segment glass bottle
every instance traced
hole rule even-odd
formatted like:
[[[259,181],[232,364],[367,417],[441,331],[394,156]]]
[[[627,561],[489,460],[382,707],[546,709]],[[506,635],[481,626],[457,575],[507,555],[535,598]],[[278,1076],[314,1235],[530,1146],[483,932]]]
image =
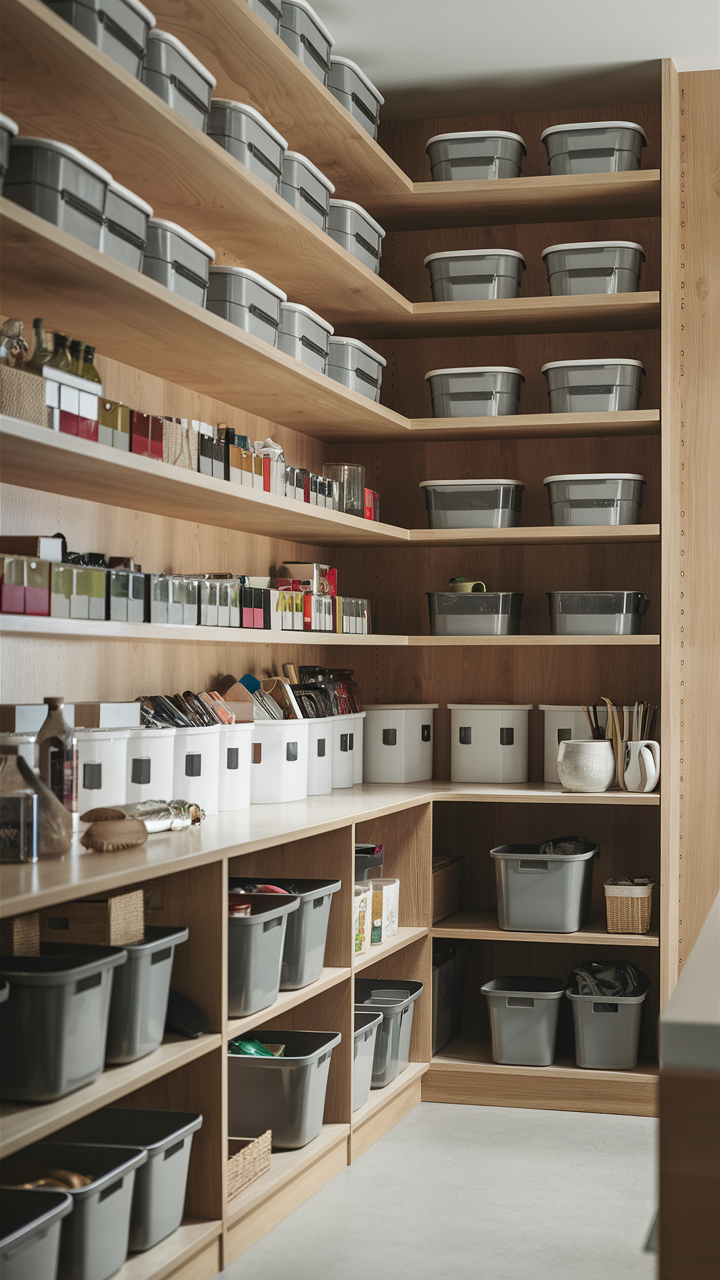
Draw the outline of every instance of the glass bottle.
[[[41,375],[43,365],[49,361],[53,353],[48,343],[48,337],[43,327],[42,318],[35,318],[33,322],[34,338],[34,348],[32,356],[28,362],[24,365],[24,369],[29,372]]]
[[[35,773],[28,763],[19,753],[19,744],[4,742],[0,746],[0,794],[21,791],[32,791],[38,796],[38,855],[64,854],[70,850],[72,841],[72,817],[65,807]]]
[[[24,366],[27,357],[28,347],[23,335],[23,322],[15,318],[8,318],[0,327],[0,363],[7,366],[19,368]]]
[[[67,349],[68,339],[66,335],[56,332],[54,335],[53,354],[47,364],[51,367],[70,373],[72,372],[72,363]]]
[[[83,378],[96,383],[102,383],[100,375],[94,364],[95,347],[87,345],[84,348],[81,375]]]
[[[83,355],[84,345],[80,340],[72,339],[69,345],[69,352],[71,363],[71,372],[78,377],[82,376]]]
[[[78,792],[78,753],[77,740],[72,727],[68,725],[62,713],[64,699],[57,697],[47,697],[43,700],[48,707],[48,714],[37,735],[38,763],[40,777],[71,814],[73,823],[77,824]]]

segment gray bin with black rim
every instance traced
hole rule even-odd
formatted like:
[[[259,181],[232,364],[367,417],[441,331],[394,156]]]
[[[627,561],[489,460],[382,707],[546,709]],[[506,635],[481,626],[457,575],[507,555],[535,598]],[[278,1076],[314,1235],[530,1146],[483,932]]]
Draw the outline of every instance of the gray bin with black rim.
[[[517,415],[519,405],[521,385],[524,379],[521,369],[499,366],[482,366],[431,370],[424,377],[429,383],[432,400],[433,417],[440,418]]]
[[[354,1037],[353,1088],[352,1111],[357,1111],[368,1102],[371,1087],[377,1030],[383,1020],[383,1012],[371,1012],[356,1009],[354,1013]]]
[[[330,51],[335,41],[311,5],[305,0],[282,0],[279,34],[284,43],[291,49],[308,70],[326,86],[330,67]]]
[[[288,144],[282,135],[252,106],[224,98],[212,98],[207,134],[232,156],[279,193],[282,176],[283,160]]]
[[[504,298],[514,298],[519,295],[522,273],[526,265],[522,254],[514,250],[487,249],[449,251],[431,254],[424,259],[424,264],[430,275],[432,298],[435,302],[448,301],[485,300]]]
[[[151,218],[148,222],[148,237],[142,268],[144,274],[169,288],[186,299],[203,307],[207,296],[210,264],[214,261],[214,252],[210,247],[179,225],[163,219]]]
[[[249,8],[271,27],[275,34],[279,33],[280,22],[282,13],[279,1],[276,3],[272,0],[248,0]]]
[[[186,120],[205,132],[211,106],[211,97],[216,85],[215,77],[175,35],[156,28],[149,32],[142,74],[143,83]]]
[[[120,1145],[142,1148],[147,1152],[147,1161],[136,1169],[130,1224],[129,1249],[137,1252],[149,1249],[180,1226],[183,1216],[190,1157],[194,1133],[202,1126],[203,1117],[199,1114],[160,1110],[142,1110],[119,1107],[98,1110],[61,1130],[55,1139],[63,1142]]]
[[[327,87],[332,94],[373,138],[377,139],[380,114],[380,108],[384,103],[384,98],[360,67],[355,62],[343,57],[330,57],[330,67],[327,83]]]
[[[472,945],[468,942],[458,942],[448,939],[433,939],[432,997],[432,1056],[438,1053],[444,1046],[461,1033],[467,959]]]
[[[278,997],[288,916],[299,909],[300,897],[258,893],[250,895],[251,916],[230,915],[228,919],[228,1012],[230,1017],[246,1017],[273,1004]],[[232,1131],[247,1136],[258,1136],[241,1129]]]
[[[374,1056],[371,1089],[385,1088],[408,1066],[414,1008],[414,1003],[423,992],[423,982],[399,979],[359,978],[355,980],[355,1012],[382,1012],[383,1018],[377,1030]]]
[[[637,359],[612,358],[550,362],[540,369],[547,381],[550,411],[570,413],[634,411],[639,407],[641,384],[644,367]]]
[[[329,347],[327,375],[347,388],[379,402],[382,380],[382,371],[386,364],[385,359],[358,339],[334,336],[329,337]]]
[[[496,977],[480,988],[487,999],[491,1032],[493,1061],[503,1065],[550,1066],[554,1059],[560,1001],[565,991],[565,982],[551,977]]]
[[[4,196],[94,248],[99,250],[105,210],[107,190],[111,180],[111,175],[75,148],[61,142],[35,137],[15,137],[10,144],[8,169],[4,181]]]
[[[551,618],[551,635],[636,635],[641,633],[641,620],[647,609],[649,601],[646,594],[636,591],[560,591],[547,593]]]
[[[637,1064],[643,1005],[651,982],[643,973],[643,987],[637,994],[630,996],[606,996],[594,994],[582,995],[568,989],[566,993],[572,1005],[575,1037],[576,1066],[587,1069],[612,1070],[633,1070]]]
[[[561,244],[547,247],[542,252],[548,277],[550,296],[565,296],[595,294],[615,294],[637,292],[639,288],[641,268],[646,259],[642,246],[634,242],[614,241],[598,241]]]
[[[116,973],[113,985],[107,1035],[106,1062],[113,1065],[131,1062],[152,1052],[160,1045],[163,1039],[175,947],[186,941],[189,935],[187,927],[159,926],[146,926],[143,941],[126,945],[127,963]]]
[[[645,482],[644,476],[634,473],[585,473],[587,474],[548,476],[543,482],[547,489],[553,526],[566,527],[586,525],[601,526],[613,526],[638,523]]]
[[[138,0],[43,0],[54,13],[68,22],[105,54],[136,78],[140,78],[149,32],[156,26],[154,15]]]
[[[445,181],[512,178],[520,176],[523,156],[527,153],[525,143],[520,135],[504,131],[490,130],[442,134],[431,138],[426,145],[433,181]]]
[[[320,979],[323,968],[328,924],[333,895],[341,889],[341,881],[296,879],[269,877],[264,881],[242,879],[232,877],[229,882],[230,889],[253,891],[258,884],[266,883],[278,887],[299,900],[299,908],[288,915],[284,942],[280,980],[280,990],[300,989]]]
[[[433,529],[490,528],[516,527],[520,525],[524,485],[516,480],[450,480],[421,482],[420,487],[424,492],[428,519],[428,528]]]
[[[284,1055],[280,1057],[253,1056],[228,1054],[228,1131],[256,1138],[268,1129],[272,1131],[273,1148],[296,1149],[304,1146],[318,1136],[322,1127],[328,1076],[333,1049],[341,1042],[341,1033],[264,1028],[254,1036],[265,1044],[284,1044]]]
[[[284,302],[280,308],[280,325],[277,344],[280,350],[321,373],[326,374],[329,351],[329,339],[334,333],[333,326],[307,307],[301,304]]]
[[[383,240],[386,232],[363,207],[351,201],[331,199],[329,203],[329,219],[326,233],[374,273],[379,273]]]
[[[152,207],[128,189],[111,179],[107,192],[104,224],[101,232],[100,249],[110,257],[138,271],[142,270],[143,259],[147,243],[148,221],[153,215]]]
[[[10,144],[12,139],[17,136],[18,130],[18,125],[9,117],[0,113],[0,197],[3,193],[3,186],[9,163]]]
[[[283,160],[280,193],[282,198],[322,230],[327,231],[331,197],[335,190],[334,186],[326,176],[302,154],[287,150]]]
[[[287,300],[284,292],[265,278],[248,268],[233,266],[215,266],[210,268],[206,309],[271,345],[277,347],[280,324],[281,304]]]
[[[521,612],[524,593],[512,592],[441,592],[427,593],[430,619],[430,634],[440,636],[518,635],[520,631]]]
[[[541,140],[547,152],[551,175],[569,175],[587,173],[629,171],[640,169],[642,150],[647,140],[643,129],[638,124],[622,121],[600,121],[553,126],[542,133]]]
[[[4,1280],[56,1280],[62,1220],[72,1211],[72,1200],[68,1194],[60,1191],[23,1189],[5,1187],[0,1198],[0,1271]]]
[[[589,920],[591,912],[593,871],[599,847],[591,841],[567,836],[581,847],[573,854],[542,853],[538,845],[502,845],[490,851],[494,861],[498,904],[498,923],[501,930],[574,934]]]

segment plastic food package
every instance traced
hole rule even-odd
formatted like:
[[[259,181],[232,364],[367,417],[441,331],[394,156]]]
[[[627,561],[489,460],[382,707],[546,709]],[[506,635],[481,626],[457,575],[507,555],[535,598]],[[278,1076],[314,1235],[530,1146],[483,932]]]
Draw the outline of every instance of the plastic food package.
[[[354,890],[354,947],[356,955],[363,955],[367,953],[370,943],[370,923],[372,896],[372,887],[371,882],[355,883]]]
[[[399,879],[376,879],[369,882],[372,889],[371,930],[370,942],[372,946],[381,944],[397,934],[398,930],[399,900]]]

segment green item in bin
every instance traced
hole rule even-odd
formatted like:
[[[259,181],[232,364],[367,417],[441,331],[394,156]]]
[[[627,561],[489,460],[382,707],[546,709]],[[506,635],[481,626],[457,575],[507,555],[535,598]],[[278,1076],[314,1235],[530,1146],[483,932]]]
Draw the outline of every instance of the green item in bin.
[[[228,1052],[233,1055],[238,1056],[255,1056],[272,1057],[276,1056],[273,1052],[266,1048],[261,1042],[256,1039],[248,1039],[239,1037],[228,1043]]]

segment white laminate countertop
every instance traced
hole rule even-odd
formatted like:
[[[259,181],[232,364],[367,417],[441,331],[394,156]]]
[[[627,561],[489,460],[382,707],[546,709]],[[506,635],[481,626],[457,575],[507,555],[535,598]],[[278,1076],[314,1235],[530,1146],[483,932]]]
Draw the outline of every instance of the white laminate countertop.
[[[717,897],[680,976],[675,990],[660,1020],[660,1070],[676,1070],[720,1071],[720,896]]]

